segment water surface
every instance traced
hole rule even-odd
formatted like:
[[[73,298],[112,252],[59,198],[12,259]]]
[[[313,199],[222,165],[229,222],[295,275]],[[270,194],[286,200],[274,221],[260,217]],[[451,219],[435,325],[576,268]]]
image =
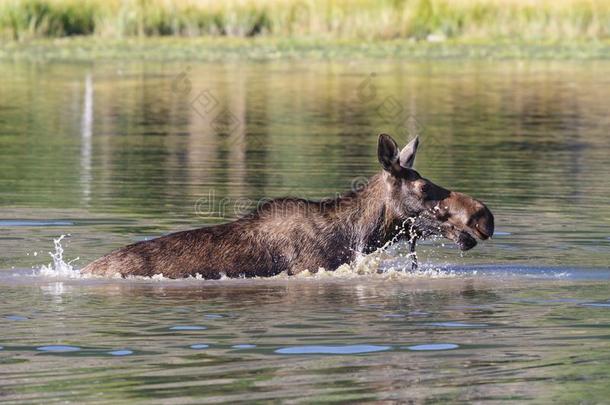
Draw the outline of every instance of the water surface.
[[[404,400],[461,401],[603,402],[608,398],[610,333],[610,181],[608,177],[610,62],[459,62],[409,63],[386,60],[354,63],[310,62],[249,62],[217,64],[147,63],[60,64],[0,63],[0,369],[0,396],[8,401],[31,402],[56,401],[194,403],[247,400],[322,401]],[[377,171],[376,133],[390,132],[403,143],[417,133],[423,141],[415,164],[420,173],[441,185],[477,196],[490,206],[496,217],[496,236],[463,255],[448,241],[428,241],[418,249],[423,271],[413,275],[402,272],[409,265],[403,245],[340,272],[267,280],[117,280],[81,279],[75,269],[121,245],[184,229],[213,224],[240,216],[262,198],[289,195],[320,199],[357,186]],[[53,265],[41,274],[40,267],[53,261],[47,252],[62,253],[63,267]],[[67,235],[56,248],[52,240]]]

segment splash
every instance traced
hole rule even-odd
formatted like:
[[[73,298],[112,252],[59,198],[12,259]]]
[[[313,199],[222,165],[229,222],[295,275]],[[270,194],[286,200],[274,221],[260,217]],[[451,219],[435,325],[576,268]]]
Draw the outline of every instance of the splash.
[[[395,252],[388,252],[387,245],[373,252],[368,254],[358,254],[355,260],[352,263],[340,265],[336,270],[329,270],[321,268],[314,270],[307,270],[300,272],[293,276],[289,276],[285,273],[281,273],[273,278],[289,278],[287,277],[321,279],[328,278],[347,279],[363,277],[373,277],[380,280],[392,280],[410,278],[453,278],[459,276],[455,271],[446,269],[441,266],[435,265],[420,265],[417,270],[411,270],[411,266],[412,254],[398,254]]]
[[[386,280],[415,279],[419,278],[428,279],[434,279],[455,278],[460,275],[452,270],[447,270],[440,267],[421,267],[414,271],[406,269],[403,267],[392,267],[385,269],[377,269],[373,267],[366,267],[361,265],[351,265],[345,264],[333,271],[320,268],[316,271],[305,270],[292,277],[299,278],[324,279],[326,278],[345,279],[349,279],[369,277],[379,280]],[[280,278],[289,277],[283,273],[275,277]]]
[[[390,248],[399,246],[402,235],[408,237],[408,244],[414,244],[417,238],[417,234],[414,229],[415,223],[415,218],[407,218],[398,229],[397,235],[373,252],[366,254],[357,251],[355,261],[340,266],[335,270],[329,270],[322,268],[311,270],[306,270],[298,273],[292,277],[303,278],[352,278],[365,276],[391,280],[409,278],[453,278],[459,276],[455,271],[446,269],[441,266],[429,265],[424,266],[420,265],[413,271],[412,267],[413,263],[418,264],[417,252],[413,250],[406,254],[394,252],[390,252]],[[282,272],[274,278],[284,278],[289,276]],[[428,239],[437,239],[432,234]]]
[[[71,264],[80,258],[76,258],[67,262],[63,259],[64,250],[60,242],[68,235],[61,235],[60,237],[54,240],[54,244],[55,252],[49,252],[53,262],[48,265],[42,265],[37,274],[39,276],[57,278],[81,278],[83,277],[79,271]]]

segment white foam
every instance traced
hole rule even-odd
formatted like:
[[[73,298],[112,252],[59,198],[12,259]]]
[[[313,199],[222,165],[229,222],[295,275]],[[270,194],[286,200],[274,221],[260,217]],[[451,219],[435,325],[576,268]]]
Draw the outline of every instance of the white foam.
[[[35,275],[44,277],[55,278],[82,278],[84,277],[79,270],[75,269],[72,263],[80,258],[77,258],[67,262],[66,262],[63,257],[64,250],[60,242],[68,235],[62,235],[54,241],[55,252],[49,252],[49,254],[52,258],[52,262],[48,265],[42,265]]]
[[[318,279],[329,278],[348,279],[362,277],[374,277],[380,279],[386,279],[390,280],[408,278],[453,278],[459,276],[455,271],[444,269],[440,266],[428,265],[420,265],[418,269],[413,271],[411,269],[411,254],[401,255],[397,257],[386,250],[385,246],[376,251],[367,255],[361,254],[357,256],[353,263],[340,265],[336,270],[329,270],[322,268],[313,271],[307,270],[298,273],[291,277],[302,278],[309,278]],[[274,278],[284,278],[289,277],[286,273],[281,273]]]

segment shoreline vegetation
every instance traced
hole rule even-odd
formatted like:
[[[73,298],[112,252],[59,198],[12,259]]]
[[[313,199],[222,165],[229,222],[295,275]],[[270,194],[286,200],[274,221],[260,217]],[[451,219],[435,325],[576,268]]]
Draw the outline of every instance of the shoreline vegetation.
[[[610,2],[605,0],[269,0],[5,0],[0,3],[0,59],[61,59],[82,60],[105,59],[193,59],[197,60],[305,58],[371,58],[387,57],[411,59],[429,58],[530,59],[610,59]]]

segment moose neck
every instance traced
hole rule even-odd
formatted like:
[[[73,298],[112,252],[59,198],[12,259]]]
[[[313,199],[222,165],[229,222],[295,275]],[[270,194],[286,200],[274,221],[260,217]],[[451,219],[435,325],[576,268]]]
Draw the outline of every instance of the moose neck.
[[[354,250],[364,253],[369,253],[384,245],[398,235],[402,227],[403,219],[397,213],[392,202],[389,188],[384,177],[386,173],[382,172],[372,177],[367,184],[361,190],[353,191],[337,199],[336,210],[336,218],[341,224],[341,228],[346,232]]]

